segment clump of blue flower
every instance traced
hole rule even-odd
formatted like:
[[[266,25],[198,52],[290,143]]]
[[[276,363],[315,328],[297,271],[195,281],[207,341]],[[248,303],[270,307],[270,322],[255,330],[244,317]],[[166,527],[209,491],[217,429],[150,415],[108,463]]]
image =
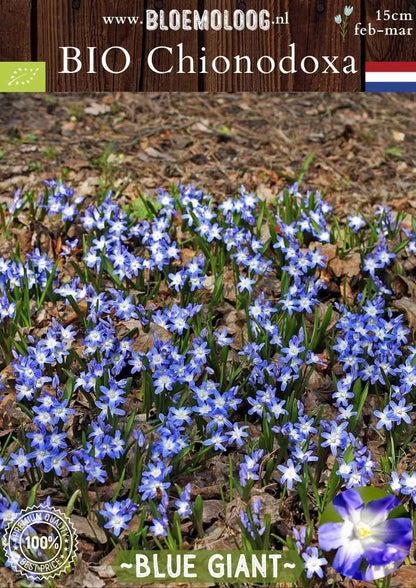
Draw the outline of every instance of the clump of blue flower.
[[[405,501],[416,501],[416,472],[404,458],[412,440],[414,390],[416,383],[416,351],[408,319],[393,302],[398,295],[396,276],[412,278],[416,249],[416,230],[385,207],[377,206],[372,215],[353,214],[342,224],[319,192],[303,191],[298,183],[286,188],[270,203],[242,187],[236,196],[219,200],[192,185],[173,186],[153,199],[141,197],[140,214],[117,194],[106,193],[95,199],[77,197],[76,189],[55,181],[47,182],[39,197],[18,192],[7,216],[7,227],[29,220],[37,226],[53,226],[56,237],[51,248],[34,241],[32,250],[0,258],[0,342],[5,406],[13,405],[17,420],[2,437],[0,457],[0,529],[16,518],[28,495],[46,490],[63,506],[69,504],[79,516],[92,517],[107,535],[106,551],[119,541],[137,549],[178,548],[202,538],[207,528],[202,489],[213,463],[223,465],[227,473],[210,481],[211,491],[226,504],[238,500],[238,525],[232,538],[246,548],[281,549],[277,518],[264,513],[264,505],[274,499],[274,510],[287,513],[289,526],[298,529],[286,541],[303,556],[306,579],[323,576],[327,563],[317,546],[316,525],[320,514],[339,491],[365,485],[387,485]],[[344,265],[352,252],[359,259],[353,281]],[[343,562],[344,573],[356,565]]]

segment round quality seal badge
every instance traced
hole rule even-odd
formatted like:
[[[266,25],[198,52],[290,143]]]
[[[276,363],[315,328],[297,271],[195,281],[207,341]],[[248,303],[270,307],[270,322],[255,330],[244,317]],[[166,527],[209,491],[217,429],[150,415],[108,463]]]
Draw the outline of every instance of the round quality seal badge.
[[[17,518],[8,524],[2,540],[8,563],[13,570],[34,581],[56,577],[70,570],[75,560],[77,548],[77,536],[73,525],[66,515],[52,506],[30,507],[22,511]]]

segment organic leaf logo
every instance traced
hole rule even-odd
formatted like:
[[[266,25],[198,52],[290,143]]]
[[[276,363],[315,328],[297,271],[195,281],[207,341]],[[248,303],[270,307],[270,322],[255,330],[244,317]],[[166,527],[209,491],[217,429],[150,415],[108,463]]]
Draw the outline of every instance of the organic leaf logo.
[[[40,69],[39,67],[19,67],[15,70],[14,70],[8,82],[8,86],[12,86],[27,85],[31,83],[37,76]]]

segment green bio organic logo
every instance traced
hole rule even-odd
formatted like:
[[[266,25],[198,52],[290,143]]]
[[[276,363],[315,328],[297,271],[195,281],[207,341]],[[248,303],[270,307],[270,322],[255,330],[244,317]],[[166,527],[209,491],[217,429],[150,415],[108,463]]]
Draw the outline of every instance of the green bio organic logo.
[[[0,62],[0,92],[46,92],[46,66],[45,62]]]

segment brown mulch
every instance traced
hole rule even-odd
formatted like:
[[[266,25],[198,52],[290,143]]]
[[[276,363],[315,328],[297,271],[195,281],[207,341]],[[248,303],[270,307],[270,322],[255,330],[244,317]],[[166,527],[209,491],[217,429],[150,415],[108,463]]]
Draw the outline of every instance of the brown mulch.
[[[300,174],[305,158],[313,152],[315,156],[306,176],[308,187],[322,189],[338,207],[340,215],[353,208],[364,209],[377,202],[390,203],[397,209],[416,207],[415,179],[416,169],[416,130],[413,124],[416,111],[416,96],[409,94],[314,94],[308,93],[264,94],[60,94],[0,95],[0,197],[4,202],[18,188],[30,189],[39,186],[42,180],[64,174],[82,193],[91,194],[103,181],[125,189],[132,198],[138,189],[149,194],[173,181],[192,182],[219,197],[233,193],[243,182],[249,189],[258,189],[271,194]]]

